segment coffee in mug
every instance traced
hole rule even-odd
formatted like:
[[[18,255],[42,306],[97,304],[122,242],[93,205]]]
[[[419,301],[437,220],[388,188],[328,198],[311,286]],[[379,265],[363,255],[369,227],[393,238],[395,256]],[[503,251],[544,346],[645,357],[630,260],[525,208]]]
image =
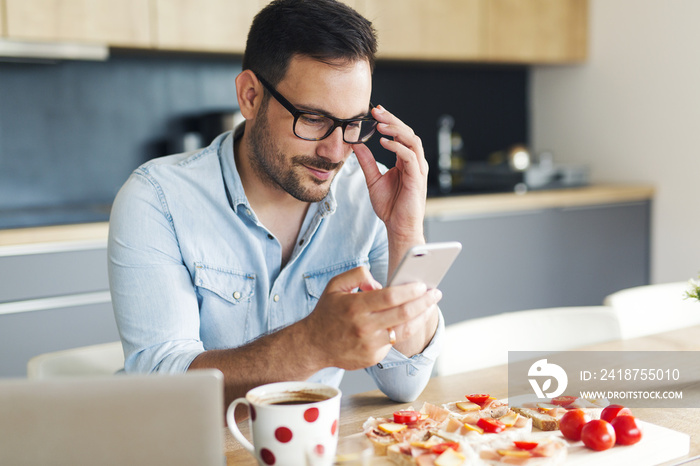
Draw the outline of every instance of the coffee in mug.
[[[227,420],[229,429],[233,435],[258,461],[262,465],[268,466],[303,465],[331,465],[337,448],[341,392],[337,388],[322,384],[307,382],[278,382],[257,387],[247,392],[245,398],[239,398],[232,402],[227,411]],[[242,434],[236,424],[234,415],[236,407],[240,404],[246,404],[250,410],[249,422],[253,443],[249,442]]]

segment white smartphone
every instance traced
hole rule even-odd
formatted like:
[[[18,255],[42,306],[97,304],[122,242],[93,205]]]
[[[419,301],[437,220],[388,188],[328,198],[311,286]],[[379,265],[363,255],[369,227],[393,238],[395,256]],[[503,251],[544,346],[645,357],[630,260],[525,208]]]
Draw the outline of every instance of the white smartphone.
[[[388,286],[419,282],[425,283],[429,289],[436,288],[462,249],[461,243],[457,242],[440,242],[416,246],[410,249],[405,255],[389,281]]]

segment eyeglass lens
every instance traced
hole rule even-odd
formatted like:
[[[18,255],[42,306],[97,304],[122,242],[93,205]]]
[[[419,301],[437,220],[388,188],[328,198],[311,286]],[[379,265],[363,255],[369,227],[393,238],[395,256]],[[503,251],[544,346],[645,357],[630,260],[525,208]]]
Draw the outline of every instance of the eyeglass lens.
[[[296,120],[294,130],[295,134],[302,139],[318,140],[325,138],[335,129],[336,125],[332,119],[324,116],[315,114],[301,113]],[[351,144],[365,142],[371,137],[375,130],[377,121],[373,120],[351,120],[342,124],[344,141]]]

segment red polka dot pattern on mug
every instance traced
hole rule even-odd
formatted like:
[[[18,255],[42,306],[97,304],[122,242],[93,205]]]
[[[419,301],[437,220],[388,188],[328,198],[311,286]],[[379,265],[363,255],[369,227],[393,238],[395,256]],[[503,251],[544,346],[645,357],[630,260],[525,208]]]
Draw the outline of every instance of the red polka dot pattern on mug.
[[[292,432],[289,428],[285,427],[280,427],[275,430],[275,438],[280,442],[285,443],[289,442],[292,438],[293,436]]]
[[[318,419],[319,415],[319,409],[315,407],[314,407],[307,409],[304,413],[304,419],[308,422],[314,422]]]
[[[269,450],[265,448],[262,448],[260,452],[261,459],[262,459],[265,464],[270,465],[274,465],[276,461],[275,455]]]

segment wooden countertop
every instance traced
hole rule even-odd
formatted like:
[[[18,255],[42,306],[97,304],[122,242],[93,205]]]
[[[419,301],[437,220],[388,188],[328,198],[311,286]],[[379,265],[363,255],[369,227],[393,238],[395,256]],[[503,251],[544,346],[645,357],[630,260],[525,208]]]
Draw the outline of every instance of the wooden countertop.
[[[416,402],[399,404],[391,401],[378,390],[371,391],[342,398],[339,435],[342,437],[359,433],[364,422],[369,416],[378,416],[411,406],[419,408],[425,400],[438,405],[451,401],[463,399],[467,392],[486,392],[498,398],[508,397],[508,365],[501,365],[459,374],[432,378],[419,398]],[[620,340],[583,347],[579,350],[593,351],[700,351],[700,343],[697,337],[700,330],[700,326],[693,326],[627,340]],[[633,408],[634,415],[641,420],[690,435],[690,450],[688,455],[663,464],[674,464],[700,458],[700,408]],[[228,465],[252,465],[256,464],[251,455],[240,446],[227,429],[225,429],[225,447]],[[238,424],[247,433],[247,422],[243,422]]]
[[[428,199],[426,206],[426,217],[438,217],[510,212],[551,208],[579,207],[589,205],[599,205],[650,200],[654,194],[654,188],[648,185],[596,185],[586,187],[552,190],[530,191],[523,194],[507,193],[501,193],[478,195],[441,197]]]
[[[87,249],[106,247],[109,225],[107,222],[75,224],[0,230],[0,256],[6,255],[27,254],[42,252],[50,252],[66,250]]]
[[[541,191],[531,191],[524,194],[506,193],[471,195],[459,195],[446,197],[428,198],[426,205],[426,217],[456,216],[562,207],[572,207],[649,200],[654,196],[654,189],[647,185],[598,185],[588,187]],[[82,244],[97,245],[106,244],[108,229],[108,222],[50,226],[0,230],[0,253],[8,248],[30,251],[33,246],[48,248],[54,245],[64,245],[72,243],[76,247]]]

